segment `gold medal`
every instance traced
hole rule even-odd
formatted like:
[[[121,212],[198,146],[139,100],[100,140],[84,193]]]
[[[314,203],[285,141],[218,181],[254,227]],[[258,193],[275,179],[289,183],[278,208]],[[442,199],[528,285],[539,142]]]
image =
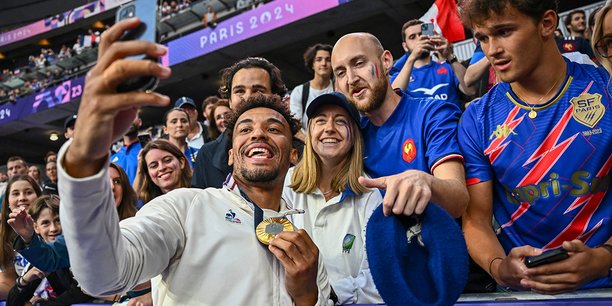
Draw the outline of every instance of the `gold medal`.
[[[271,217],[273,218],[268,218],[259,223],[256,229],[256,235],[259,241],[265,245],[269,245],[270,240],[280,233],[284,231],[295,231],[295,228],[291,222],[287,218],[281,217]]]
[[[537,117],[537,112],[535,110],[531,109],[528,114],[529,118],[533,119]]]

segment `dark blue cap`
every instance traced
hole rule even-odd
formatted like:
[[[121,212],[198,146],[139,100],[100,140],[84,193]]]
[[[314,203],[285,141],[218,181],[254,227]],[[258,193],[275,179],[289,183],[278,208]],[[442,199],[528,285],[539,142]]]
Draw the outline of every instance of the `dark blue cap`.
[[[176,99],[175,106],[177,108],[181,108],[185,105],[187,104],[193,106],[195,109],[196,107],[196,106],[193,100],[194,99],[192,99],[188,97],[182,97],[177,100]]]
[[[312,101],[307,108],[306,113],[309,119],[315,115],[319,108],[325,105],[336,105],[341,107],[345,109],[351,118],[359,125],[360,123],[360,117],[359,113],[355,107],[350,103],[342,93],[338,92],[331,92],[333,93],[324,94],[319,96]]]

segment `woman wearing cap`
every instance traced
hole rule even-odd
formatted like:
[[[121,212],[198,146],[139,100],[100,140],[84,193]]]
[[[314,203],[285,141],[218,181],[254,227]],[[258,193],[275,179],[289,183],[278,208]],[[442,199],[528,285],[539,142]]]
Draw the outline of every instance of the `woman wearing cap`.
[[[186,156],[190,166],[192,169],[198,152],[199,148],[190,147],[187,142],[187,137],[190,131],[189,115],[188,115],[187,111],[182,108],[173,108],[166,112],[163,119],[164,127],[164,133],[168,134],[168,141],[173,144],[181,150]]]
[[[363,171],[363,142],[359,127],[359,113],[340,93],[331,93],[318,96],[307,108],[308,124],[303,158],[297,166],[288,171],[282,197],[294,208],[306,210],[304,215],[295,215],[291,218],[297,227],[305,229],[319,248],[333,288],[341,304],[383,303],[369,273],[364,244],[366,223],[373,210],[383,201],[379,190],[369,190],[357,182],[360,175],[365,175]]]

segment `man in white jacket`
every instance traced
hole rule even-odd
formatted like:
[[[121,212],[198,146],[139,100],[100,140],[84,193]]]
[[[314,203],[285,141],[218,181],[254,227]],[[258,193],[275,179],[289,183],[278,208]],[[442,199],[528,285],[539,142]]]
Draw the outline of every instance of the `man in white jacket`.
[[[126,56],[145,54],[156,58],[167,52],[163,46],[141,41],[117,42],[124,32],[138,26],[138,19],[129,19],[118,23],[105,32],[100,43],[98,64],[88,73],[86,86],[79,111],[73,139],[63,146],[59,155],[59,187],[62,200],[61,216],[73,272],[85,291],[95,295],[106,295],[124,292],[161,273],[161,278],[154,305],[324,305],[329,303],[330,289],[324,268],[319,262],[318,249],[304,230],[279,233],[266,247],[258,242],[254,228],[260,218],[283,216],[288,209],[281,199],[284,177],[290,165],[298,157],[291,139],[298,128],[278,97],[257,95],[237,110],[231,126],[233,144],[229,160],[235,171],[222,189],[178,189],[155,199],[142,208],[137,215],[119,224],[108,177],[108,147],[128,129],[140,106],[166,106],[171,101],[168,97],[148,92],[117,93],[116,87],[127,79],[142,75],[152,75],[162,78],[170,77],[171,69],[146,60],[122,60]]]

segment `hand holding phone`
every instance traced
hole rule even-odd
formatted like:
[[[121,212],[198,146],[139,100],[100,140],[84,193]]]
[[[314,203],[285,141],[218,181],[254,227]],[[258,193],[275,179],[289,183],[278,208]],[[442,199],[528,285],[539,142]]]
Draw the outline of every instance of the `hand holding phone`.
[[[433,36],[434,34],[434,27],[433,23],[425,23],[421,24],[421,35],[428,36]]]
[[[569,258],[569,255],[566,249],[560,248],[547,251],[537,256],[527,257],[525,259],[525,265],[529,268],[537,267],[538,266],[551,263],[560,261]]]
[[[127,32],[122,36],[121,40],[144,40],[156,42],[157,10],[156,1],[146,0],[136,0],[123,5],[117,10],[116,19],[117,22],[134,17],[138,17],[142,23],[136,28]],[[152,91],[157,87],[159,80],[153,76],[142,76],[130,79],[116,87],[118,92],[142,91]],[[142,55],[143,56],[134,56],[129,58],[140,60],[144,59],[159,62],[159,58],[154,58]]]

